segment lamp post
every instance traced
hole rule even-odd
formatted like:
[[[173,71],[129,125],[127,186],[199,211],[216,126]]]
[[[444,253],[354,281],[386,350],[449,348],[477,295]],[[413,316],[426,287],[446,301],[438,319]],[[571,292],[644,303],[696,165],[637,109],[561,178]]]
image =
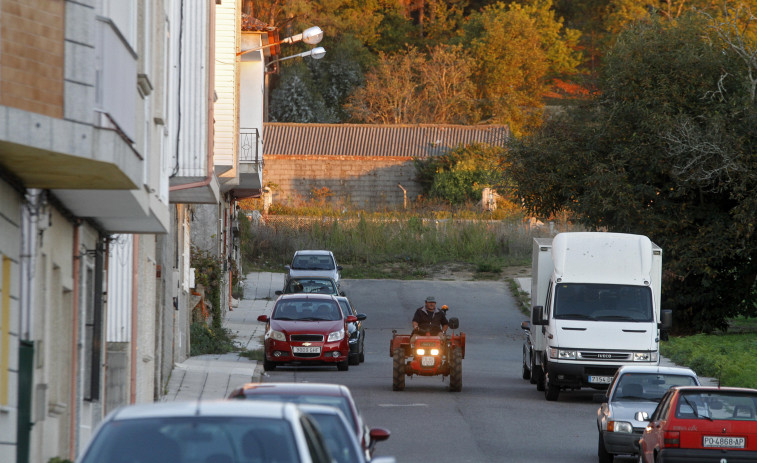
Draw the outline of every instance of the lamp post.
[[[305,57],[310,56],[314,59],[321,59],[326,54],[326,50],[322,47],[317,47],[310,50],[304,52],[289,56],[273,60],[266,64],[266,70],[273,64],[286,60],[299,57]]]
[[[275,42],[250,49],[241,51],[236,54],[238,56],[255,51],[259,51],[276,45],[285,44],[289,44],[301,41],[310,45],[314,45],[320,42],[323,37],[323,31],[316,25],[305,30],[301,33],[290,37],[285,38],[278,42]]]

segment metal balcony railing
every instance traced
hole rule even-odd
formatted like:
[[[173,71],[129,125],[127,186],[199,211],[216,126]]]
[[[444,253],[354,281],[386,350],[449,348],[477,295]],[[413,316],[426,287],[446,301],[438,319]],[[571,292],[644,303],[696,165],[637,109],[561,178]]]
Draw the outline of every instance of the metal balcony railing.
[[[239,151],[240,149],[240,162],[248,163],[252,163],[260,165],[262,162],[262,158],[259,151],[259,138],[260,136],[258,128],[240,128]]]

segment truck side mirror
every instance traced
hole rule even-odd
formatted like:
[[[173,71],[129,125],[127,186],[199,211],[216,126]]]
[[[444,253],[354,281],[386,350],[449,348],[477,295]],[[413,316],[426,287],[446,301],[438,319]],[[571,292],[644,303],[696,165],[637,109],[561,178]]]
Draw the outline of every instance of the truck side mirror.
[[[530,322],[528,321],[523,321],[521,324],[521,329],[525,331],[530,331]]]
[[[532,317],[531,324],[535,326],[538,325],[544,325],[546,324],[543,318],[543,306],[534,306],[532,309]]]
[[[452,317],[454,318],[449,319],[449,328],[453,329],[454,330],[459,328],[459,321],[457,317]]]
[[[672,310],[661,310],[661,322],[658,327],[663,330],[670,330],[673,324],[672,321]]]

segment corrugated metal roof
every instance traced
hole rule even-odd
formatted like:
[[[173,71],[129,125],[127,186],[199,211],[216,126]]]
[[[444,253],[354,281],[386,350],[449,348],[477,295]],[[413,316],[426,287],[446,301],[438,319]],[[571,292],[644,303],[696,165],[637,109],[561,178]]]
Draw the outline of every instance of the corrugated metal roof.
[[[503,146],[508,139],[509,133],[507,126],[416,125],[377,125],[331,124],[265,123],[263,130],[263,155],[270,155],[396,156],[423,157],[440,155],[457,146],[480,143],[498,146]]]

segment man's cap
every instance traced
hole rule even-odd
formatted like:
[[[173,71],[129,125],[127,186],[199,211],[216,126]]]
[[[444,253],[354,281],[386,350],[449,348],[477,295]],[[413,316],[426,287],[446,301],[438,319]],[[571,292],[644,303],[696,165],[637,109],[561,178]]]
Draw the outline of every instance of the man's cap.
[[[436,302],[434,297],[432,296],[428,296],[425,300],[425,302],[434,302],[434,303]]]

